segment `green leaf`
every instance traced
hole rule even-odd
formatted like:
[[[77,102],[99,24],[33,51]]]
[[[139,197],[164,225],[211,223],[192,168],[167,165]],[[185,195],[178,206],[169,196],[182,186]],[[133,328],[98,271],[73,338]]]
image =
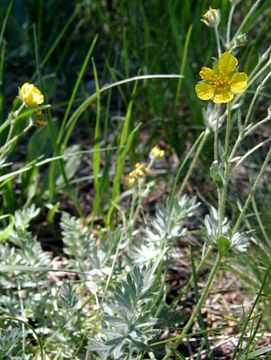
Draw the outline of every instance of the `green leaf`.
[[[222,235],[220,236],[216,239],[216,242],[219,247],[221,252],[223,253],[225,252],[230,248],[231,242],[228,238]]]
[[[4,241],[5,240],[9,237],[10,232],[13,230],[14,224],[15,219],[13,215],[10,215],[10,221],[7,227],[6,227],[2,230],[0,230],[0,242]]]

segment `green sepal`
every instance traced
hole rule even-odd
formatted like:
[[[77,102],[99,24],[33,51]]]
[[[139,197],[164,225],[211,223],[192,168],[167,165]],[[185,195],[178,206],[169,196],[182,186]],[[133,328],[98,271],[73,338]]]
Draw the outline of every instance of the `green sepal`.
[[[222,235],[220,235],[216,240],[216,244],[217,244],[221,252],[224,253],[229,249],[231,244],[230,240],[226,237]]]

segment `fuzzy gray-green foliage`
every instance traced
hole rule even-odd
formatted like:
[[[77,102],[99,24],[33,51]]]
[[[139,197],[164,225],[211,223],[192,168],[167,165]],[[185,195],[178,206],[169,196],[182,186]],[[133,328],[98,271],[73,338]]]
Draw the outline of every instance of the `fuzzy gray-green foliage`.
[[[0,353],[4,354],[9,352],[11,359],[29,354],[41,354],[40,345],[49,357],[59,356],[63,359],[77,358],[82,360],[87,352],[93,352],[102,358],[123,359],[136,359],[146,352],[157,350],[151,348],[151,344],[161,332],[162,326],[180,326],[180,318],[176,323],[176,317],[164,302],[163,295],[167,287],[161,287],[163,275],[158,269],[168,249],[162,246],[164,240],[171,241],[187,233],[186,219],[193,214],[198,206],[195,198],[191,199],[185,196],[180,198],[175,198],[173,203],[157,209],[154,221],[150,217],[127,241],[125,224],[117,226],[115,230],[110,230],[100,239],[94,236],[81,221],[67,213],[63,213],[61,224],[65,261],[62,266],[59,258],[54,259],[43,250],[38,240],[34,237],[29,229],[31,222],[40,212],[32,206],[15,213],[15,224],[8,241],[0,244],[0,258],[2,272],[0,282],[0,328],[2,339],[0,346]],[[142,243],[150,252],[154,245],[155,256],[147,256],[139,258],[139,234],[144,234]],[[38,345],[37,335],[40,341]]]

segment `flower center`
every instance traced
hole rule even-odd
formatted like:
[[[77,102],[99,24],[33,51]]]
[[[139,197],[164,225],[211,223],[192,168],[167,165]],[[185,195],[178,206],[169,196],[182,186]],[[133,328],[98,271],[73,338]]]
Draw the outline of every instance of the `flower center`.
[[[216,75],[213,80],[213,83],[214,87],[219,89],[227,87],[229,84],[228,78],[227,77],[223,77],[218,75]]]

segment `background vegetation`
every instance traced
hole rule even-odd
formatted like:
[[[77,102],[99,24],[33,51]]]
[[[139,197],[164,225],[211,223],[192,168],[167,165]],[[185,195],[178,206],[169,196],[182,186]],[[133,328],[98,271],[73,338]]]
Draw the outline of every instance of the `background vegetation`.
[[[199,70],[204,65],[211,66],[212,58],[218,56],[214,32],[199,20],[210,6],[221,9],[220,34],[226,34],[228,18],[234,5],[231,35],[236,34],[244,18],[253,10],[242,28],[236,53],[241,69],[250,76],[257,66],[258,76],[233,110],[232,140],[240,135],[240,125],[256,91],[258,96],[252,109],[250,123],[256,124],[270,114],[270,79],[262,87],[262,82],[270,73],[270,35],[271,1],[231,1],[149,0],[116,1],[84,0],[66,1],[1,0],[0,5],[0,141],[1,147],[0,170],[1,221],[0,244],[0,353],[3,359],[89,359],[93,358],[124,359],[201,359],[236,358],[241,359],[268,358],[270,349],[269,341],[271,288],[270,283],[270,209],[271,191],[268,179],[270,170],[268,166],[242,220],[242,230],[249,233],[249,247],[245,254],[231,251],[221,262],[219,278],[189,333],[190,341],[183,341],[180,335],[201,295],[215,261],[214,252],[201,264],[206,248],[206,235],[203,229],[204,217],[217,202],[216,183],[210,176],[210,168],[213,161],[213,132],[201,143],[206,126],[206,104],[196,97],[195,85],[199,79]],[[238,157],[259,145],[233,175],[227,197],[226,217],[235,223],[269,149],[270,134],[269,119],[240,145]],[[45,96],[45,105],[22,113],[14,124],[12,143],[5,147],[10,130],[5,120],[19,108],[18,89],[25,82],[35,83]],[[151,164],[151,172],[137,189],[127,187],[125,178],[139,160],[147,166],[151,148],[157,144],[165,150],[165,158]],[[36,111],[42,109],[42,118],[37,118]],[[221,126],[220,134],[224,134],[225,124]]]

